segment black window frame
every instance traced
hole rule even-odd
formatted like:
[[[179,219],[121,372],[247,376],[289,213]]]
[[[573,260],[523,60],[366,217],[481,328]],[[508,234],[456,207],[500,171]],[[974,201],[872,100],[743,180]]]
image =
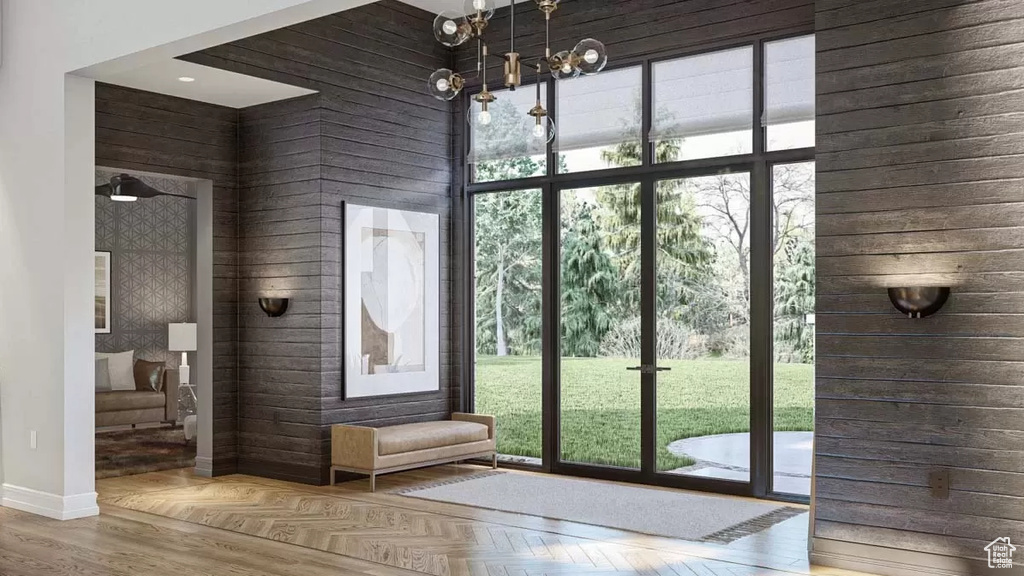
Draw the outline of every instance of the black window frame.
[[[815,147],[767,151],[767,128],[763,126],[765,49],[767,43],[815,34],[813,28],[800,28],[651,54],[638,58],[612,62],[608,70],[642,66],[642,161],[639,166],[564,173],[557,173],[557,152],[548,143],[546,175],[511,180],[474,182],[468,161],[470,130],[464,111],[469,110],[473,92],[466,90],[459,98],[453,114],[455,164],[452,184],[461,190],[455,204],[456,228],[461,284],[455,291],[462,294],[459,313],[463,319],[456,337],[462,346],[461,387],[457,403],[462,411],[474,412],[475,388],[475,278],[473,197],[478,194],[541,189],[544,201],[543,372],[543,411],[542,418],[543,466],[521,466],[551,472],[653,484],[701,489],[794,502],[808,502],[805,496],[776,493],[772,487],[773,474],[774,336],[774,274],[771,247],[772,168],[776,165],[815,161]],[[749,172],[751,189],[751,324],[750,343],[751,475],[749,483],[694,481],[682,483],[664,475],[646,472],[640,476],[597,470],[557,462],[558,360],[559,194],[562,189],[593,187],[626,182],[652,183],[658,181],[719,174],[725,172]],[[655,145],[649,137],[653,119],[652,69],[655,63],[741,47],[753,47],[753,76],[752,153],[660,163],[654,162]],[[557,123],[557,83],[548,74],[542,81],[547,84],[547,106]],[[532,90],[535,83],[526,81],[519,90]]]

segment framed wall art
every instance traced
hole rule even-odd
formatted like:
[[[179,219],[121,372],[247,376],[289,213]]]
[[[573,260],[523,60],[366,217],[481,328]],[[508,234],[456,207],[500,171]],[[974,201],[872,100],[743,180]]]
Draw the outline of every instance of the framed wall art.
[[[440,291],[439,216],[435,214],[346,204],[344,208],[343,251],[343,331],[344,397],[353,398],[435,391],[440,388],[439,319]]]

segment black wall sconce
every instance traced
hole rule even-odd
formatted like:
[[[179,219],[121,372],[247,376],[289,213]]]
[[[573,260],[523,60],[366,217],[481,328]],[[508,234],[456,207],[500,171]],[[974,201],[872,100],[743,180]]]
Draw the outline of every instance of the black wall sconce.
[[[889,299],[897,310],[911,318],[921,318],[929,316],[940,310],[946,302],[951,292],[950,287],[905,287],[901,288],[888,288]]]
[[[259,298],[259,304],[262,310],[270,317],[279,317],[284,315],[288,308],[289,302],[289,298]]]

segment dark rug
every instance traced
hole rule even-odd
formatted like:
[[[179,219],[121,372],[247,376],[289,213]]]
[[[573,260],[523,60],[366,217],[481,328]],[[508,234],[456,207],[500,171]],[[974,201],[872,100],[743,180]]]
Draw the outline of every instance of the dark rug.
[[[186,446],[183,428],[179,426],[172,428],[164,426],[159,428],[146,428],[96,433],[95,443],[96,479],[133,475],[156,471],[194,467],[196,453],[195,442],[190,442]]]

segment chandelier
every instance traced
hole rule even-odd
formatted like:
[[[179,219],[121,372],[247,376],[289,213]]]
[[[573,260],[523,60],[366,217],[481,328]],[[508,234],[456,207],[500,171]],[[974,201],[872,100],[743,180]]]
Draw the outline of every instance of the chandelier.
[[[608,60],[605,46],[599,41],[588,38],[581,41],[572,49],[552,53],[550,46],[550,27],[551,15],[558,8],[559,0],[533,0],[545,16],[545,54],[535,60],[527,60],[527,65],[537,71],[536,104],[527,114],[533,118],[532,137],[549,143],[555,136],[555,125],[541,101],[541,88],[540,77],[545,67],[555,80],[576,78],[582,75],[593,75],[604,69]],[[477,74],[481,77],[482,91],[472,97],[476,105],[469,112],[468,121],[483,127],[491,125],[490,107],[498,98],[488,90],[487,71],[487,59],[491,56],[483,35],[495,11],[495,0],[466,0],[464,16],[449,11],[441,12],[434,21],[434,34],[438,41],[449,47],[457,47],[473,39],[477,39]],[[504,69],[502,82],[511,92],[521,85],[524,60],[515,48],[515,0],[510,0],[510,51],[500,56],[503,61]],[[465,77],[450,69],[442,68],[432,74],[428,82],[429,92],[438,99],[448,101],[456,97],[465,86]]]

